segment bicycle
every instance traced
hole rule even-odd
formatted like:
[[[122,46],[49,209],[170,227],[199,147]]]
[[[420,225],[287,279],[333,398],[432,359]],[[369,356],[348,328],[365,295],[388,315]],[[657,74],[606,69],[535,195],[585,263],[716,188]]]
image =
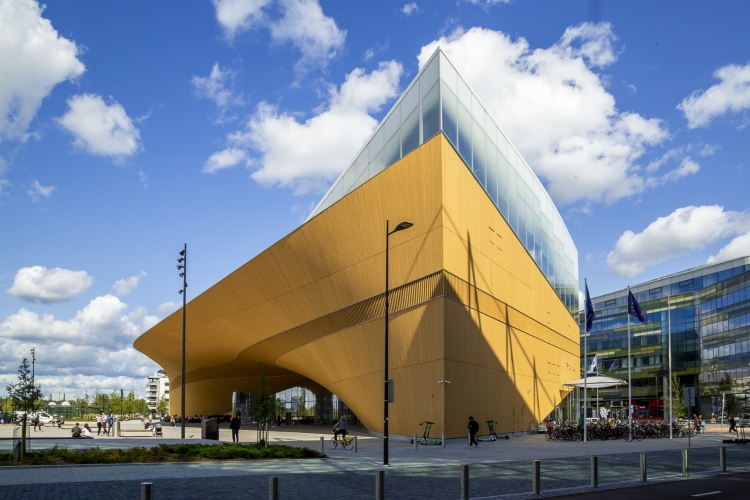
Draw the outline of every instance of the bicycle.
[[[537,434],[538,430],[538,426],[536,422],[532,421],[531,421],[528,428],[528,433],[529,435],[533,435]]]
[[[342,436],[339,432],[338,434],[333,430],[333,436],[330,443],[330,449],[336,449],[340,441],[344,449],[349,450],[353,449],[354,446],[353,441],[353,437],[349,436]]]

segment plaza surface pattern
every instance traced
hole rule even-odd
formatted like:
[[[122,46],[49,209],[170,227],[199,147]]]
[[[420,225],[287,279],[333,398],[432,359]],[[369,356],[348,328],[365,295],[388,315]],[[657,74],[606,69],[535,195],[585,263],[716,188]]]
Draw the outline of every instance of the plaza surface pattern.
[[[142,481],[154,482],[154,498],[268,498],[268,476],[279,476],[281,498],[373,498],[375,470],[382,469],[382,440],[368,435],[358,436],[358,452],[328,448],[329,436],[324,428],[299,429],[291,428],[271,433],[273,442],[319,449],[319,436],[324,435],[328,458],[296,461],[227,461],[223,462],[43,467],[0,467],[0,499],[51,498],[69,499],[84,498],[137,498]],[[541,480],[544,497],[589,491],[589,456],[599,456],[599,480],[601,489],[631,485],[638,480],[639,452],[648,452],[649,482],[681,479],[681,450],[688,446],[688,439],[659,439],[636,442],[611,441],[583,443],[547,442],[542,435],[520,435],[507,440],[480,443],[479,448],[469,449],[465,440],[450,440],[446,446],[419,446],[416,450],[408,442],[398,441],[391,443],[390,466],[386,472],[386,498],[458,498],[460,494],[460,464],[470,464],[470,498],[488,498],[510,496],[528,497],[531,487],[531,459],[541,459]],[[707,434],[691,439],[690,472],[693,476],[717,473],[719,463],[719,448],[727,435]],[[147,446],[176,441],[165,435],[165,439],[143,438],[100,438],[83,442],[70,439],[37,439],[37,447],[66,446]],[[750,472],[750,446],[727,445],[728,472]],[[255,431],[243,430],[241,436],[245,441],[254,440]]]

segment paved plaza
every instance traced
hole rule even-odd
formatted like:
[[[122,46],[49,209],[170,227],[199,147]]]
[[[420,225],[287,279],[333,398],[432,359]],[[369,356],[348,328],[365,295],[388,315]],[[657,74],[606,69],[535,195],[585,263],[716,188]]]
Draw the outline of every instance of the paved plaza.
[[[224,462],[40,467],[0,467],[0,499],[138,498],[141,481],[153,482],[155,499],[254,498],[268,498],[268,476],[279,476],[281,498],[373,498],[375,471],[382,468],[382,439],[365,434],[358,434],[358,452],[329,448],[327,428],[292,428],[272,431],[271,442],[319,449],[321,435],[325,438],[326,452],[330,458],[293,461],[228,461]],[[531,460],[540,459],[543,496],[557,496],[589,490],[589,456],[599,456],[600,487],[604,489],[638,484],[639,453],[648,452],[649,481],[681,480],[681,450],[688,447],[688,439],[655,439],[629,443],[622,441],[596,441],[587,443],[549,442],[541,435],[520,435],[495,442],[482,442],[478,449],[469,449],[464,439],[450,440],[446,446],[420,446],[416,449],[406,441],[392,441],[390,448],[390,466],[386,472],[386,498],[460,498],[460,465],[470,464],[470,498],[527,497],[531,489]],[[75,440],[68,438],[69,430],[45,429],[45,437],[32,433],[31,449],[49,448],[55,445],[76,448],[92,446],[109,447],[153,446],[163,442],[176,442],[180,430],[167,427],[164,438],[96,438],[92,440]],[[690,472],[693,477],[716,474],[719,466],[719,448],[728,435],[713,433],[694,437],[690,442]],[[750,446],[727,445],[728,472],[750,472]],[[242,442],[255,442],[255,430],[241,430]],[[190,442],[199,442],[200,428],[189,428]],[[221,441],[230,441],[229,429],[221,429]],[[10,448],[10,439],[0,439],[1,449]],[[11,427],[0,427],[0,438],[6,437]]]

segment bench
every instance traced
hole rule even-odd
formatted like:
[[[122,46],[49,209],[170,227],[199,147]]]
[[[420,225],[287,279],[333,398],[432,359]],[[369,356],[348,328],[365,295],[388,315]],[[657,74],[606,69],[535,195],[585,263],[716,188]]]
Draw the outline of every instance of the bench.
[[[154,437],[154,430],[150,429],[146,430],[147,429],[120,429],[120,437]]]

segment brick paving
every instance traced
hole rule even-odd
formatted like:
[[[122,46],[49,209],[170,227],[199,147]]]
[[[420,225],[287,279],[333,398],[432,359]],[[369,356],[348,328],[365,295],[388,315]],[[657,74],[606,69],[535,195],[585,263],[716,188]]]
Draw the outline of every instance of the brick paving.
[[[279,475],[281,498],[373,498],[374,492],[375,470],[382,468],[382,440],[365,435],[359,441],[359,452],[325,449],[331,458],[299,461],[273,461],[44,467],[0,467],[0,499],[48,499],[139,498],[141,481],[154,482],[154,499],[268,498],[268,476]],[[542,435],[481,443],[479,449],[469,449],[464,440],[451,440],[446,448],[439,446],[421,446],[416,450],[406,442],[394,441],[391,445],[391,466],[386,472],[386,498],[456,498],[460,496],[459,465],[471,464],[471,498],[490,498],[518,495],[525,498],[530,490],[532,459],[542,459],[542,486],[548,496],[587,490],[589,478],[589,455],[599,455],[600,484],[603,488],[627,485],[638,479],[638,452],[648,452],[649,480],[679,479],[681,474],[681,450],[689,444],[686,439],[667,440],[659,439],[630,443],[615,441],[580,443],[546,442]],[[691,475],[716,474],[722,434],[707,434],[691,439],[690,461]],[[727,460],[730,472],[750,471],[750,446],[727,445]],[[277,439],[293,445],[304,445],[316,449],[320,446],[317,433],[277,432]],[[144,439],[95,440],[95,446],[122,445],[132,440],[143,446]],[[51,440],[67,444],[73,440]]]

